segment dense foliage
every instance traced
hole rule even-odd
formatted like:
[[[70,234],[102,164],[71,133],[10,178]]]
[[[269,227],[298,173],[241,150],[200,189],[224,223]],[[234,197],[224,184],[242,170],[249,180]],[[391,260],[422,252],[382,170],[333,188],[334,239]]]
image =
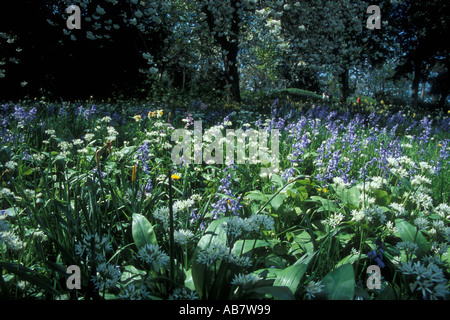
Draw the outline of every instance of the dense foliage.
[[[343,101],[353,94],[370,96],[389,103],[396,103],[400,100],[415,107],[420,103],[427,103],[434,107],[445,108],[450,88],[448,73],[450,66],[450,44],[444,40],[449,32],[449,3],[445,0],[424,1],[414,0],[389,0],[376,2],[341,0],[335,1],[313,0],[295,1],[243,0],[149,1],[127,0],[50,0],[44,1],[16,0],[11,2],[7,10],[0,11],[3,28],[0,32],[0,73],[1,99],[17,99],[25,96],[70,99],[86,99],[92,95],[96,98],[129,97],[152,98],[170,90],[189,92],[191,98],[226,96],[239,103],[246,91],[263,92],[291,87],[309,90],[320,94],[324,91]],[[369,29],[366,25],[371,13],[366,10],[374,4],[380,7],[381,29]],[[73,4],[80,8],[80,29],[68,29],[67,24],[71,16],[65,10]]]
[[[389,106],[364,100],[356,113],[355,106],[280,99],[268,105],[265,113],[232,106],[215,109],[199,100],[185,106],[105,102],[51,103],[39,100],[1,106],[0,140],[0,294],[2,298],[65,299],[448,299],[449,261],[449,115],[431,116],[389,110]],[[194,120],[202,120],[204,130],[216,129],[224,132],[229,128],[280,130],[280,171],[270,176],[261,175],[262,162],[231,165],[193,164],[174,166],[170,155],[174,145],[170,135],[176,127],[192,129]],[[69,289],[66,282],[70,274],[66,269],[73,264],[81,268],[81,289]],[[368,267],[379,266],[381,275],[378,289],[368,286]],[[203,135],[204,148],[212,142]]]

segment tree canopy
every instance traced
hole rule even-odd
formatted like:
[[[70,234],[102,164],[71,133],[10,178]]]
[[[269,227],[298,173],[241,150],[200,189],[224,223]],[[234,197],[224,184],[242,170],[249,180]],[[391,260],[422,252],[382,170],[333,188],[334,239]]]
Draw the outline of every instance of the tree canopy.
[[[7,10],[1,10],[0,49],[0,84],[2,99],[43,95],[66,99],[84,98],[93,95],[97,97],[110,97],[115,94],[137,97],[143,97],[158,89],[179,89],[199,94],[221,94],[237,102],[241,100],[242,90],[258,92],[293,87],[319,92],[332,90],[329,83],[335,82],[337,91],[332,93],[344,101],[352,94],[360,94],[369,87],[370,77],[388,63],[396,72],[386,72],[382,82],[391,86],[400,80],[410,78],[411,104],[415,106],[423,95],[419,97],[420,84],[430,84],[429,93],[443,107],[449,92],[448,71],[450,67],[449,42],[444,40],[449,32],[448,1],[438,0],[423,2],[417,0],[395,1],[384,0],[374,4],[381,10],[380,28],[368,28],[367,22],[371,15],[368,1],[282,0],[200,0],[194,1],[172,0],[156,1],[122,0],[52,0],[42,1],[19,0],[10,2]],[[79,28],[68,28],[68,20],[71,15],[66,9],[73,5],[80,8]],[[371,92],[373,96],[387,93]]]

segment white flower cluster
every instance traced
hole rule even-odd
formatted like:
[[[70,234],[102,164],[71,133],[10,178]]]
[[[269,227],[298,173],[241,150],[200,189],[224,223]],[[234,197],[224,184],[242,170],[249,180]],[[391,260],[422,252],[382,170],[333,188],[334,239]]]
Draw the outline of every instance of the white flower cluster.
[[[194,199],[188,198],[190,199],[182,200],[176,200],[173,204],[172,209],[173,207],[173,216],[174,220],[176,220],[178,215],[185,212],[189,209],[193,207],[194,203]],[[161,222],[164,229],[166,230],[169,228],[169,224],[170,212],[169,207],[165,206],[161,206],[156,209],[153,213],[153,217],[157,220]]]
[[[246,236],[252,233],[259,232],[262,230],[272,230],[274,227],[274,222],[272,218],[264,214],[256,214],[258,215],[253,215],[248,218],[232,217],[225,223],[228,237],[229,236],[231,241],[237,240],[240,236]]]
[[[251,262],[249,258],[245,256],[238,256],[234,255],[228,247],[224,245],[216,243],[213,243],[206,248],[206,249],[202,250],[198,253],[197,262],[203,264],[207,266],[211,266],[217,262],[224,261],[235,265],[242,268],[251,267]]]
[[[9,223],[3,219],[0,219],[0,244],[5,243],[8,249],[13,251],[18,252],[24,248],[25,247],[25,243],[21,241],[19,237],[17,237],[11,229]]]
[[[329,227],[333,229],[340,225],[340,223],[344,220],[345,216],[342,213],[338,212],[334,212],[336,213],[332,213],[328,218],[321,221],[324,225],[328,225]]]
[[[240,287],[244,289],[252,286],[262,278],[255,274],[244,274],[238,273],[240,274],[235,274],[233,280],[231,281],[231,285],[233,285],[237,287]]]

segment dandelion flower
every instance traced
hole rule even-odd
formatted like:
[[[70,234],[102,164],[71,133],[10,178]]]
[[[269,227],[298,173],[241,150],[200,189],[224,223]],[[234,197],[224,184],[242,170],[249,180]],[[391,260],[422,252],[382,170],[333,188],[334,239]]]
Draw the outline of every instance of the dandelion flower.
[[[180,176],[176,174],[172,174],[171,177],[172,179],[177,180],[178,180],[182,178]]]

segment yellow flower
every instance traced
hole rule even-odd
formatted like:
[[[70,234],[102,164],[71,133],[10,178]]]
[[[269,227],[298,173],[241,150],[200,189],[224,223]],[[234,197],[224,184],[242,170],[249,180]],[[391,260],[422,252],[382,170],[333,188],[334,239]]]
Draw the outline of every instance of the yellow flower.
[[[181,177],[180,176],[176,174],[172,174],[171,177],[171,178],[175,180],[179,180]]]
[[[136,122],[140,121],[141,119],[141,115],[136,115],[133,117]]]
[[[438,147],[442,147],[442,144],[438,144]]]
[[[324,187],[323,192],[327,193],[328,191],[329,190],[325,188]]]
[[[323,190],[320,188],[318,188],[318,192],[321,192]]]

